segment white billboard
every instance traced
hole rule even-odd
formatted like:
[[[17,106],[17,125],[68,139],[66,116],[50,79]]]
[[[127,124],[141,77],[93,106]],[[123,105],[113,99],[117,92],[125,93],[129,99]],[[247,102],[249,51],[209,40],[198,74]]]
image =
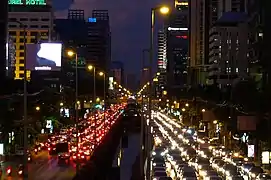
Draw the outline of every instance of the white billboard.
[[[30,71],[39,70],[52,71],[61,70],[62,50],[62,44],[60,43],[42,43],[40,44],[27,44],[26,49],[26,61],[27,59],[26,66],[27,70],[32,70]]]

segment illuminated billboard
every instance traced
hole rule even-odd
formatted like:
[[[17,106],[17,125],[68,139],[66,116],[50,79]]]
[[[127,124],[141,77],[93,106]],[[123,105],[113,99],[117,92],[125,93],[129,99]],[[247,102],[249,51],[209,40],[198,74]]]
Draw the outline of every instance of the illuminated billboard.
[[[26,49],[26,66],[27,70],[36,71],[34,70],[51,71],[57,71],[61,70],[62,49],[62,44],[60,43],[42,43],[40,44],[27,44]]]
[[[46,0],[8,0],[8,4],[11,5],[46,5]]]

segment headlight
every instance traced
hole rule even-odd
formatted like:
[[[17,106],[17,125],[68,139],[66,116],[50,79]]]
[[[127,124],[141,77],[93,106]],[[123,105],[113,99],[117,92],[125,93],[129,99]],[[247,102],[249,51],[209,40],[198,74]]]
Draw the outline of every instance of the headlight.
[[[156,163],[153,163],[153,166],[156,166]]]
[[[155,156],[156,154],[156,152],[152,152],[152,155]]]
[[[157,178],[153,178],[153,180],[157,180]]]
[[[254,179],[256,176],[256,174],[252,173],[251,177],[252,176]]]
[[[134,116],[137,116],[137,114],[134,114]]]
[[[202,171],[201,174],[201,176],[207,176],[207,172],[206,171]]]
[[[225,174],[227,175],[225,176],[230,176],[231,173],[228,171],[227,170]]]

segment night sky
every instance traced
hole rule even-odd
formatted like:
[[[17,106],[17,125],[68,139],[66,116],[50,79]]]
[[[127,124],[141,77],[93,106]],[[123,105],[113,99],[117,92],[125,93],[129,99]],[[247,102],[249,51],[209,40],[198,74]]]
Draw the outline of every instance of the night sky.
[[[151,7],[163,4],[163,0],[97,0],[74,0],[74,4],[71,0],[54,0],[53,5],[55,9],[56,13],[55,14],[57,18],[67,18],[67,9],[84,9],[87,17],[91,16],[92,9],[96,9],[109,10],[111,30],[112,32],[112,60],[116,61],[120,61],[124,62],[125,68],[125,73],[135,73],[139,76],[142,54],[142,49],[148,48],[149,44],[149,40],[150,12]],[[171,2],[172,0],[166,0]]]

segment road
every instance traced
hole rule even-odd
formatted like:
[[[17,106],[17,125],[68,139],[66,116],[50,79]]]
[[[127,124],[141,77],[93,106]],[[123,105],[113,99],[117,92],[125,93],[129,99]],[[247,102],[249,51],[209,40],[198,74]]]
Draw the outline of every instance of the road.
[[[29,179],[34,180],[71,180],[75,174],[75,164],[73,163],[69,164],[71,165],[67,165],[59,166],[57,162],[57,158],[53,156],[49,156],[47,151],[42,151],[35,155],[33,156],[33,160],[29,165],[28,167],[29,171]],[[5,162],[3,164],[2,169],[5,169],[2,179],[13,180],[22,179],[24,178],[19,177],[17,173],[17,172],[19,161],[18,159],[14,159],[13,161]],[[6,170],[9,167],[13,168],[12,169],[12,174],[10,177],[5,174]]]

